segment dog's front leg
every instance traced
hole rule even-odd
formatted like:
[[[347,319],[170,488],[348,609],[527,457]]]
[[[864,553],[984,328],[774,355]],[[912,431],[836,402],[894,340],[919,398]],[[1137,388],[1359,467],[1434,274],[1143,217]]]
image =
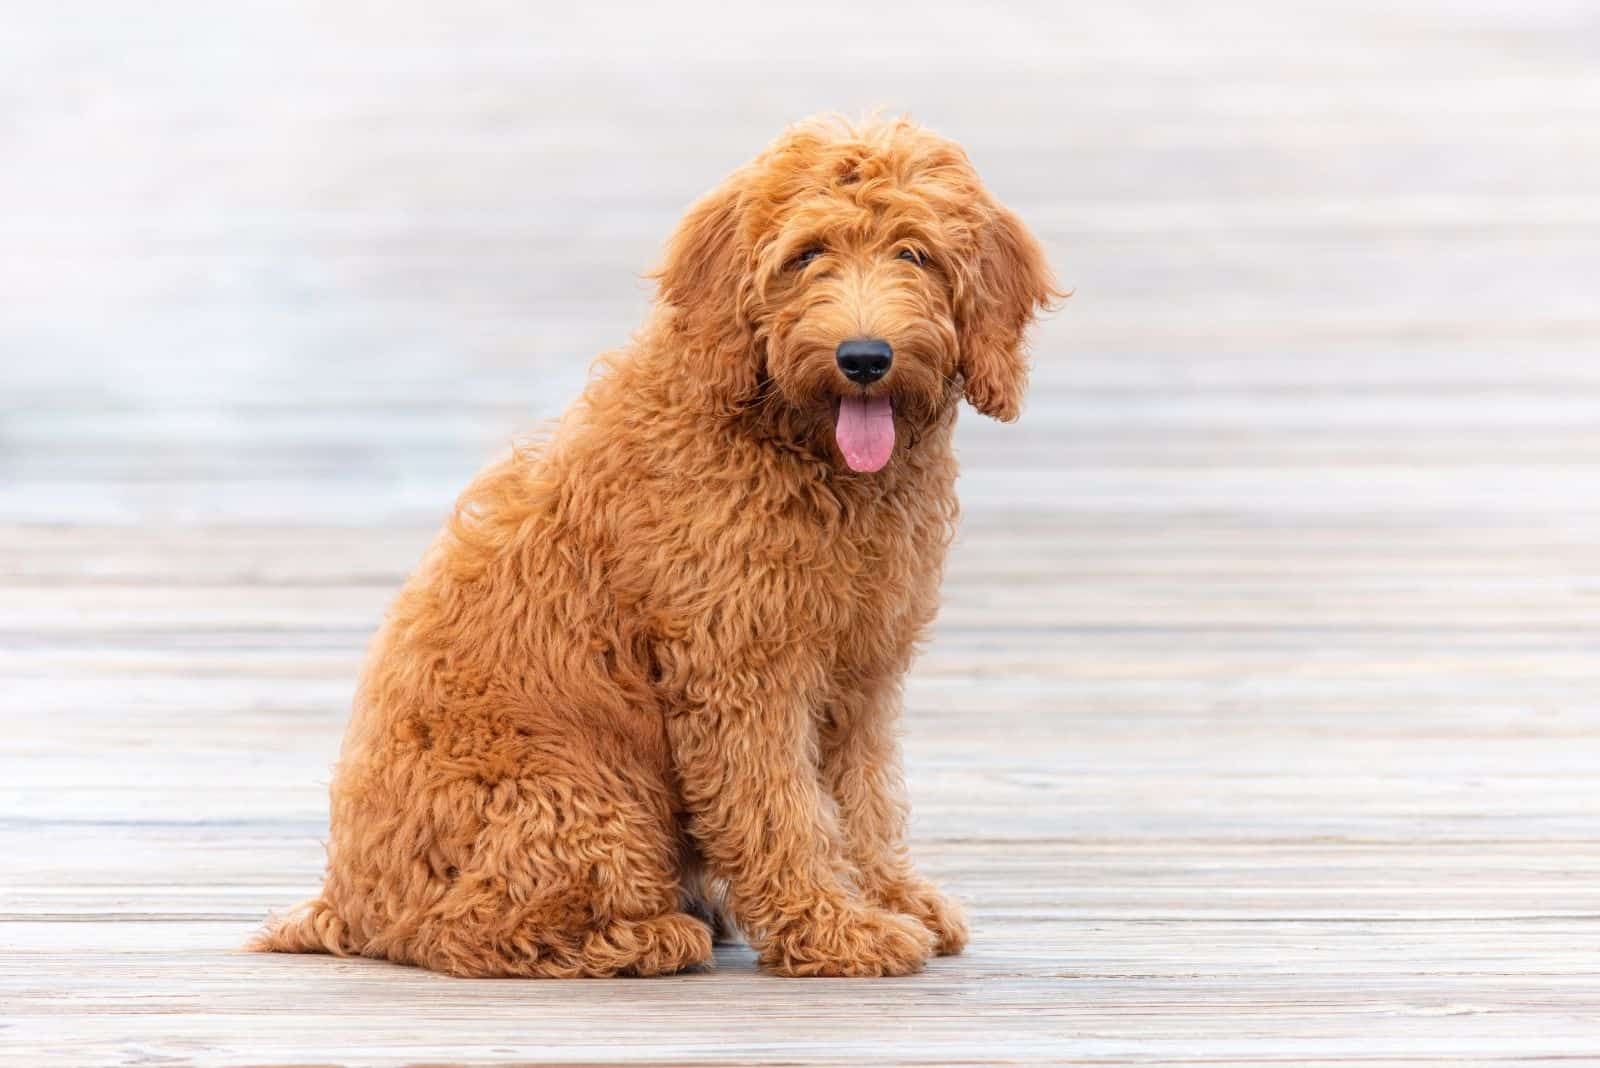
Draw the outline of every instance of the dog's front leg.
[[[803,665],[767,663],[759,671],[737,658],[746,668],[737,676],[719,677],[701,687],[701,699],[669,718],[668,728],[693,833],[709,868],[729,883],[728,904],[768,968],[780,974],[800,976],[872,976],[905,974],[919,970],[933,950],[933,938],[915,919],[866,902],[853,886],[832,807],[817,778],[813,721],[801,681],[812,675]]]
[[[898,686],[886,682],[870,690],[846,694],[832,704],[822,726],[820,764],[824,778],[838,806],[849,855],[857,869],[862,889],[871,902],[917,918],[936,936],[939,955],[958,954],[967,943],[968,929],[962,908],[914,870],[906,843],[908,809],[896,730],[900,703]]]

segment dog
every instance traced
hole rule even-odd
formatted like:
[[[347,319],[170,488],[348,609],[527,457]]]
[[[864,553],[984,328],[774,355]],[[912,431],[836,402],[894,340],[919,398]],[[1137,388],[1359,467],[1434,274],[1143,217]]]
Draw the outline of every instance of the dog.
[[[582,396],[539,445],[522,445],[479,475],[393,606],[368,655],[332,785],[327,870],[321,894],[265,926],[250,949],[378,957],[466,977],[653,976],[709,964],[714,936],[737,926],[770,972],[788,976],[891,976],[917,972],[932,955],[960,953],[969,935],[961,908],[913,869],[906,845],[907,808],[896,735],[902,680],[935,615],[942,566],[958,514],[952,436],[960,398],[999,421],[1018,417],[1027,375],[1024,330],[1061,295],[1035,237],[986,191],[961,147],[905,119],[806,120],[690,208],[665,250],[653,312],[627,348],[601,358]]]

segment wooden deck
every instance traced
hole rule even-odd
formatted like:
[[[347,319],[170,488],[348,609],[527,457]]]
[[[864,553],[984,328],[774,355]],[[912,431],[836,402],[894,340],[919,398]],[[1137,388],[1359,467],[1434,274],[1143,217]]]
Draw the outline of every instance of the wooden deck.
[[[399,1062],[1417,1064],[1600,1060],[1600,22],[1584,4],[1470,3],[1002,5],[990,10],[821,0],[789,15],[668,5],[627,16],[515,5],[228,5],[10,5],[0,32],[0,738],[0,1061],[18,1065]],[[715,973],[659,981],[467,983],[373,962],[248,956],[236,948],[267,910],[301,899],[319,880],[327,779],[365,640],[455,494],[482,461],[574,395],[590,356],[625,339],[649,296],[639,276],[684,205],[795,116],[898,105],[965,142],[995,189],[1038,228],[1075,300],[1038,333],[1036,387],[1022,424],[962,423],[966,519],[937,639],[910,680],[906,732],[918,854],[972,909],[973,947],[909,980],[792,982],[757,975],[747,949],[720,951]]]

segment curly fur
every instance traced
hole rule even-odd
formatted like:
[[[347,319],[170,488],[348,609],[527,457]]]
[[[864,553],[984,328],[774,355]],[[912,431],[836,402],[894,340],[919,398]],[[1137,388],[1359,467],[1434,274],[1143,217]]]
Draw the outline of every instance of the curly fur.
[[[369,654],[332,787],[327,876],[319,896],[268,924],[253,949],[382,957],[462,976],[653,976],[707,963],[716,921],[729,918],[778,974],[868,976],[914,972],[933,953],[958,953],[968,937],[960,909],[914,871],[905,846],[906,811],[895,732],[901,681],[936,610],[938,582],[957,511],[951,436],[959,397],[999,420],[1018,416],[1025,380],[1024,328],[1057,293],[1036,241],[985,191],[960,147],[906,121],[800,123],[689,210],[658,269],[659,303],[629,348],[611,355],[546,444],[521,449],[480,474],[395,604]],[[837,343],[861,334],[890,340],[896,362],[880,384],[893,397],[896,444],[888,465],[869,475],[843,465],[832,428],[839,398],[856,389],[835,367]]]

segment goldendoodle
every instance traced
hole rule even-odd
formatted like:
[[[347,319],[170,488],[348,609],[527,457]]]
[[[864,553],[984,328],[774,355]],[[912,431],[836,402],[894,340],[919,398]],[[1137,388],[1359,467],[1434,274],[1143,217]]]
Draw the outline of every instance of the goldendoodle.
[[[461,976],[653,976],[708,963],[714,927],[736,924],[770,970],[783,975],[876,976],[916,972],[930,955],[960,952],[968,935],[961,909],[913,869],[905,843],[907,811],[896,734],[902,679],[936,612],[938,584],[957,513],[952,435],[959,398],[1001,421],[1018,416],[1026,374],[1024,329],[1058,294],[1039,246],[1015,215],[991,198],[959,146],[907,121],[801,122],[692,207],[667,246],[655,309],[630,346],[609,356],[548,440],[489,467],[467,488],[443,532],[398,597],[369,654],[333,782],[326,880],[318,896],[267,925],[253,949],[381,957]]]

